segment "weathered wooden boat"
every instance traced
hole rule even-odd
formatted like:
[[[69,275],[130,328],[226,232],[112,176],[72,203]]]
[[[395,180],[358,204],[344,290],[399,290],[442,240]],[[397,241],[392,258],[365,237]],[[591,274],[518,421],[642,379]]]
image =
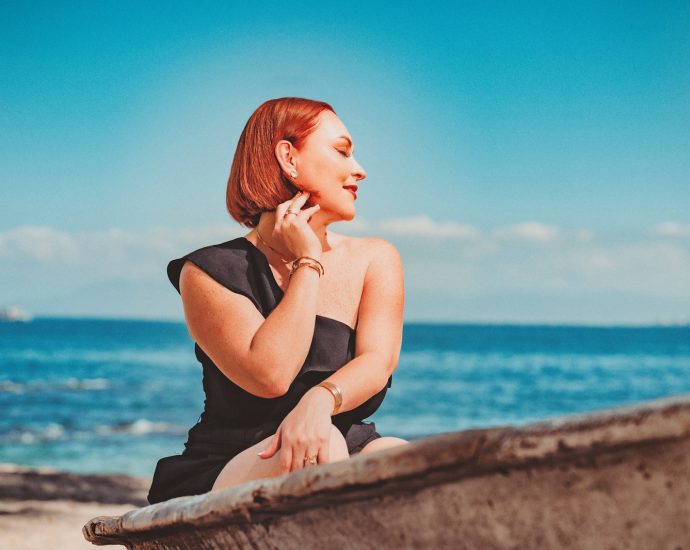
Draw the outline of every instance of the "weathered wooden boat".
[[[556,419],[520,427],[502,427],[447,433],[416,440],[407,445],[356,456],[349,460],[316,466],[276,478],[259,480],[205,495],[179,498],[134,510],[119,517],[96,517],[83,526],[84,538],[98,545],[119,544],[131,549],[241,549],[376,548],[530,549],[534,548],[623,549],[690,549],[690,394],[606,411]]]

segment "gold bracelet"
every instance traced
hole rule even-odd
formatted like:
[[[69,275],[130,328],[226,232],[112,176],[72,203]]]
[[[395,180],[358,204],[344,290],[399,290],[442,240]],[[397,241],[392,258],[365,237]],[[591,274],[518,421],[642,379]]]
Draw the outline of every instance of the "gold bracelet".
[[[325,388],[330,391],[333,396],[335,400],[334,408],[331,415],[335,415],[341,407],[342,403],[342,393],[339,387],[335,384],[329,381],[323,381],[317,385]]]
[[[300,264],[306,261],[318,265],[319,270],[321,275],[325,275],[325,271],[321,262],[311,257],[303,256],[296,259],[292,262],[292,266],[293,270]]]
[[[325,275],[325,271],[323,267],[323,266],[320,261],[314,258],[306,256],[304,256],[299,259],[304,258],[310,260],[318,265],[321,271],[322,276],[324,273]]]
[[[318,273],[319,277],[321,276],[321,272],[317,266],[313,264],[305,262],[299,264],[295,267],[293,267],[289,274],[289,278],[292,278],[291,277],[295,271],[301,267],[305,266],[309,267],[313,269]]]

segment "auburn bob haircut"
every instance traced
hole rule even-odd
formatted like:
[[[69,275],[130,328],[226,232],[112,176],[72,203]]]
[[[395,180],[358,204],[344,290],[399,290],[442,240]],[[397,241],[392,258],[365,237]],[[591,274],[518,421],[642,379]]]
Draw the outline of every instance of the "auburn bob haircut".
[[[240,136],[228,179],[226,195],[226,205],[231,217],[244,226],[252,228],[257,226],[262,212],[273,210],[281,203],[293,197],[298,190],[283,173],[275,154],[275,147],[279,141],[286,140],[299,150],[303,145],[304,141],[316,126],[319,113],[324,110],[336,111],[327,103],[298,97],[285,97],[267,101],[260,105],[250,117]]]

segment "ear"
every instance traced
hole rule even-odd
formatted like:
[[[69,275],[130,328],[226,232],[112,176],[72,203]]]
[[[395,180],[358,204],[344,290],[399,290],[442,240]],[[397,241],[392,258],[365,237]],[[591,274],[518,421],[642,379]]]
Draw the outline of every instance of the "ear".
[[[280,165],[283,172],[288,175],[288,177],[291,181],[295,180],[289,175],[294,171],[298,171],[296,160],[296,148],[287,140],[280,140],[275,147],[275,153],[277,160]]]

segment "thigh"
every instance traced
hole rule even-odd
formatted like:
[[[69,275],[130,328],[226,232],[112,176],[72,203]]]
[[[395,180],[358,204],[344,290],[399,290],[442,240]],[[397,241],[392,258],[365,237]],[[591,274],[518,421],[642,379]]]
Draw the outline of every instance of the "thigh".
[[[264,459],[256,455],[268,446],[275,435],[271,435],[232,458],[225,466],[216,479],[211,491],[218,490],[253,480],[273,477],[283,475],[280,466],[280,449],[272,457]],[[329,452],[331,463],[349,457],[345,439],[336,427],[332,425]]]
[[[360,452],[362,454],[402,445],[409,444],[409,441],[400,438],[387,436],[378,438],[372,441],[363,447]]]
[[[271,435],[254,445],[243,451],[231,459],[221,471],[215,481],[211,491],[217,490],[248,481],[278,475],[274,471],[277,467],[277,460],[279,453],[268,459],[262,459],[256,455],[268,446],[274,435]]]

